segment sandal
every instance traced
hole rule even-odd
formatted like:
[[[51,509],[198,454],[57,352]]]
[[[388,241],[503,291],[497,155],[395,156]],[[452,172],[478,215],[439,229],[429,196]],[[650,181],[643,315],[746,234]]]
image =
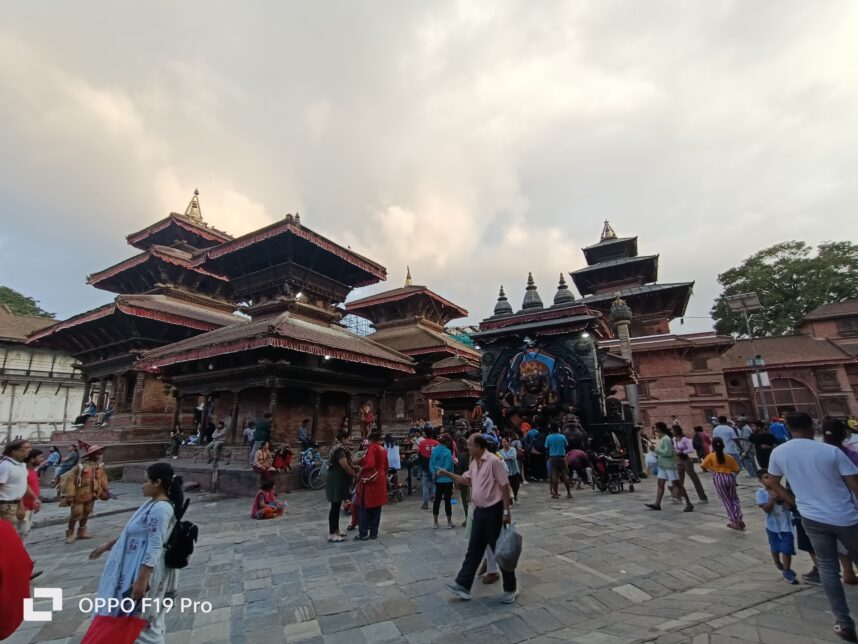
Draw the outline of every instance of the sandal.
[[[327,542],[332,543],[336,543],[343,542],[344,538],[339,535],[335,535],[337,536],[329,537]]]

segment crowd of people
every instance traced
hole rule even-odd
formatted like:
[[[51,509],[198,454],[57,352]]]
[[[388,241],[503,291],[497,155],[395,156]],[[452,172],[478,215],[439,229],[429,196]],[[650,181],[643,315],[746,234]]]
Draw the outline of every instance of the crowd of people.
[[[725,509],[730,530],[747,529],[736,479],[753,477],[758,486],[754,499],[764,523],[772,562],[786,583],[797,584],[799,580],[822,585],[836,620],[835,632],[846,641],[858,641],[842,585],[858,583],[853,567],[858,549],[858,428],[828,417],[822,422],[820,442],[808,414],[794,413],[768,422],[717,417],[710,431],[700,425],[688,436],[675,418],[654,424],[652,437],[642,437],[651,473],[656,477],[656,500],[646,506],[659,512],[666,497],[692,513],[691,487],[698,503],[709,502],[698,468],[711,476],[712,484]],[[347,429],[340,429],[329,452],[325,493],[329,504],[327,542],[340,543],[348,536],[339,526],[345,510],[358,542],[380,538],[382,511],[398,484],[398,473],[414,456],[422,481],[422,509],[432,509],[432,528],[455,529],[454,505],[461,507],[468,543],[460,571],[446,588],[459,599],[468,600],[477,577],[486,584],[502,581],[504,603],[515,603],[519,593],[515,571],[497,566],[496,545],[518,502],[521,485],[546,480],[549,498],[561,499],[561,481],[569,499],[576,480],[579,487],[594,480],[592,457],[581,437],[537,416],[500,431],[486,414],[478,426],[461,424],[440,430],[420,420],[402,440],[372,427],[358,443]],[[99,445],[71,446],[65,456],[54,446],[45,454],[22,439],[6,445],[0,465],[0,521],[13,526],[24,541],[40,505],[39,475],[51,471],[61,504],[70,508],[66,542],[94,537],[87,526],[95,500],[110,497]],[[144,502],[118,537],[92,550],[91,559],[110,552],[98,589],[98,597],[165,597],[176,591],[176,571],[165,563],[166,543],[181,516],[181,480],[167,462],[149,466],[143,488]],[[249,514],[255,520],[282,517],[288,505],[278,499],[272,474],[285,464],[270,450],[271,419],[268,415],[250,424],[251,462],[261,481]],[[140,641],[164,641],[164,615],[156,611],[146,614]],[[309,437],[307,420],[299,437],[308,466],[318,465],[319,448]],[[814,567],[800,577],[792,568],[797,547],[811,555]],[[224,438],[214,432],[208,447],[217,457],[217,440]]]
[[[747,527],[736,483],[740,476],[757,480],[760,486],[755,495],[755,504],[762,511],[772,562],[787,584],[799,584],[798,575],[791,567],[797,548],[808,553],[815,566],[801,577],[807,583],[821,583],[836,621],[835,632],[845,641],[858,642],[854,624],[844,595],[843,584],[858,584],[853,564],[858,560],[858,423],[825,417],[821,424],[821,442],[813,421],[807,413],[791,412],[785,419],[772,418],[770,422],[749,420],[743,417],[733,420],[723,416],[713,419],[711,435],[701,426],[695,427],[692,439],[687,437],[674,416],[670,428],[663,422],[655,423],[653,439],[643,437],[644,447],[648,450],[647,463],[658,481],[656,501],[646,506],[659,511],[666,488],[677,503],[685,502],[685,511],[693,511],[684,483],[683,473],[691,480],[701,503],[707,502],[704,489],[694,468],[696,462],[703,471],[711,473],[713,485],[724,506],[728,520],[727,527],[741,532]]]

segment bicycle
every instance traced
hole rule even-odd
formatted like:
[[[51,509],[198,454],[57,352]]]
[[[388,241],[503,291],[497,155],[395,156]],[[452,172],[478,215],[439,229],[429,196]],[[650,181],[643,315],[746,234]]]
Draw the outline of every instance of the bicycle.
[[[329,462],[326,458],[320,465],[314,465],[311,467],[304,466],[301,476],[301,482],[303,486],[309,489],[316,490],[322,489],[326,484],[327,476],[329,468]]]

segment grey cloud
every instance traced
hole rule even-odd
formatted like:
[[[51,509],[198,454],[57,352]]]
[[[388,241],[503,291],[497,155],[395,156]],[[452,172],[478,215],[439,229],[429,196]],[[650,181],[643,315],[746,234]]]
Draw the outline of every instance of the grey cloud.
[[[662,281],[697,280],[686,330],[710,328],[706,316],[716,291],[715,276],[760,247],[786,239],[855,239],[858,231],[852,211],[858,155],[854,77],[858,10],[852,3],[754,3],[574,3],[478,2],[303,4],[199,2],[128,5],[15,5],[0,28],[0,245],[0,282],[25,291],[65,317],[111,297],[85,286],[83,276],[132,254],[123,236],[183,207],[195,186],[200,189],[207,221],[238,235],[298,209],[305,224],[386,264],[391,281],[374,289],[398,286],[409,263],[417,279],[470,309],[473,320],[489,314],[501,282],[517,305],[531,269],[546,300],[553,294],[558,274],[582,266],[581,246],[594,242],[606,217],[621,234],[639,234],[641,252],[660,253]]]

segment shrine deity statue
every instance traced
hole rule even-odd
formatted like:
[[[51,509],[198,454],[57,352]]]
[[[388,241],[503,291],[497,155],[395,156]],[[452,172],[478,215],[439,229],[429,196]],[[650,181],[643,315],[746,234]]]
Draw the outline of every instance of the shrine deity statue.
[[[371,405],[367,399],[361,406],[359,412],[359,416],[361,432],[361,438],[364,439],[368,437],[371,427],[374,425],[376,418]]]
[[[524,414],[532,414],[542,412],[546,407],[555,405],[558,401],[558,393],[555,375],[555,359],[549,355],[530,349],[514,356],[502,376],[502,385],[499,389],[501,407],[506,411],[514,411]]]

